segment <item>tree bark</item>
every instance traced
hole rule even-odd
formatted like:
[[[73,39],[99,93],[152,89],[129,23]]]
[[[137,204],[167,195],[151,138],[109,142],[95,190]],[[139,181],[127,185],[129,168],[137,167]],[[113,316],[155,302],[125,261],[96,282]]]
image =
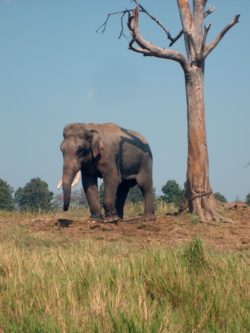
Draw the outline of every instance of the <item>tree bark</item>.
[[[211,24],[205,26],[204,18],[213,12],[214,8],[205,9],[208,0],[193,0],[191,5],[191,0],[177,0],[182,27],[181,31],[174,39],[168,30],[160,22],[140,5],[137,0],[131,0],[136,3],[136,7],[132,10],[126,10],[122,14],[128,13],[128,27],[132,38],[129,44],[129,49],[135,52],[148,56],[160,58],[174,61],[180,64],[184,72],[185,78],[187,106],[188,142],[187,176],[186,189],[186,198],[188,202],[189,211],[197,214],[202,221],[220,220],[221,218],[216,211],[216,202],[209,181],[209,169],[205,119],[204,92],[204,75],[205,59],[234,25],[238,23],[240,15],[236,15],[230,23],[208,44],[206,44],[207,37]],[[139,30],[138,24],[139,20],[139,11],[146,14],[163,29],[171,43],[171,47],[183,34],[186,50],[186,57],[181,52],[166,48],[160,47],[144,39]],[[110,14],[103,25],[105,29]]]
[[[186,198],[187,199],[190,212],[197,214],[203,222],[211,220],[220,220],[216,212],[216,201],[213,195],[209,180],[209,167],[205,120],[204,93],[204,76],[203,65],[200,66],[194,65],[189,67],[189,69],[185,74],[186,88],[188,128],[188,148],[187,171]]]

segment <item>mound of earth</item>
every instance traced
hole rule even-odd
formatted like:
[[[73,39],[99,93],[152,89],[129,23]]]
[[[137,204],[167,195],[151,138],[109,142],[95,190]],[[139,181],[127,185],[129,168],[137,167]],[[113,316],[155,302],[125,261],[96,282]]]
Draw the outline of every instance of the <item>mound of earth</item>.
[[[27,219],[21,222],[27,226],[29,232],[43,234],[49,233],[53,235],[59,234],[74,240],[80,240],[88,237],[96,240],[113,242],[121,240],[143,244],[156,242],[170,246],[180,245],[194,238],[200,238],[206,245],[222,250],[240,250],[249,249],[250,245],[250,232],[249,228],[250,224],[250,207],[237,207],[226,212],[225,213],[232,222],[228,223],[199,223],[196,217],[188,214],[177,216],[166,215],[162,216],[158,216],[154,222],[142,222],[141,217],[132,218],[128,218],[116,224],[91,222],[87,218],[75,219],[67,218],[61,214],[60,219],[58,216],[40,215],[36,218]]]

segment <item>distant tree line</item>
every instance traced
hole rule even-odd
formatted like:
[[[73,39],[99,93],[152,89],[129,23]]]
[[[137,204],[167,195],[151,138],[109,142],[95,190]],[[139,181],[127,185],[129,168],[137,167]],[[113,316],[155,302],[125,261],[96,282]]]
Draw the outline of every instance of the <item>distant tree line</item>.
[[[53,192],[49,191],[49,188],[47,183],[39,178],[34,178],[29,181],[24,187],[20,187],[14,192],[7,182],[1,179],[0,180],[0,210],[13,211],[11,210],[28,211],[47,211],[51,209],[51,201],[53,197]]]
[[[63,201],[63,197],[62,193],[56,194],[50,191],[47,183],[39,178],[32,178],[24,187],[20,187],[14,192],[13,188],[4,180],[0,179],[0,210],[11,211],[15,210],[22,211],[30,211],[34,212],[41,211],[48,211],[61,209]],[[155,200],[162,201],[170,204],[174,204],[178,208],[185,200],[185,183],[183,188],[174,180],[168,180],[165,185],[163,185],[161,189],[162,195],[157,196],[154,190]],[[87,201],[83,190],[72,190],[71,201],[71,207],[76,208],[85,206],[87,208]],[[128,194],[127,202],[135,203],[139,203],[143,201],[143,197],[139,187],[137,186],[131,188]],[[221,193],[217,192],[214,194],[218,202],[227,202],[226,198]],[[102,182],[99,189],[100,202],[103,203],[104,190],[104,186]],[[250,207],[250,193],[248,193],[245,201]]]
[[[12,194],[13,194],[13,188],[8,185],[4,180],[0,179],[0,209],[3,210],[11,211],[14,210],[15,206]]]

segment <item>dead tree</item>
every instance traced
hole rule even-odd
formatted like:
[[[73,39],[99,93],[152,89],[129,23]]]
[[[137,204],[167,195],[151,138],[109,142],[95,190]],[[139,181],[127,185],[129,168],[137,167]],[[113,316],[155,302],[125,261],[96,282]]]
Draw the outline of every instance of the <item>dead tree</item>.
[[[132,10],[120,11],[122,27],[120,37],[123,33],[123,18],[126,13],[128,16],[128,28],[132,38],[129,44],[129,49],[145,56],[155,57],[177,62],[183,70],[185,79],[187,107],[188,145],[186,195],[189,211],[195,213],[200,217],[201,221],[209,221],[214,220],[218,222],[221,218],[216,211],[216,203],[209,180],[209,167],[205,120],[204,85],[204,76],[205,62],[206,58],[222,39],[225,34],[238,22],[240,15],[236,15],[230,23],[218,34],[216,38],[207,44],[207,37],[211,24],[207,26],[204,23],[206,17],[215,10],[210,7],[206,10],[207,0],[193,0],[191,5],[191,0],[177,0],[177,3],[181,21],[182,29],[176,37],[172,36],[167,28],[157,19],[146,10],[137,0],[132,0],[137,6]],[[139,13],[143,13],[150,17],[166,34],[171,46],[183,35],[186,51],[186,55],[169,48],[162,48],[144,39],[139,29]],[[101,28],[105,30],[108,20],[110,16],[119,13],[110,13]]]

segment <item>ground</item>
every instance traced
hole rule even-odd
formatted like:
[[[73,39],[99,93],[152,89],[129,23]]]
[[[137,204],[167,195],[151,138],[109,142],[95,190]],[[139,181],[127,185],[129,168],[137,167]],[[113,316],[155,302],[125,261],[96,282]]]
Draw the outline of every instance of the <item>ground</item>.
[[[91,222],[85,217],[81,217],[81,214],[65,213],[61,212],[52,214],[24,215],[20,218],[15,218],[15,222],[29,232],[40,237],[66,237],[77,241],[86,238],[90,238],[99,241],[115,242],[121,240],[130,243],[137,243],[143,245],[151,243],[157,243],[169,246],[181,245],[190,240],[196,238],[200,238],[207,246],[220,250],[245,250],[250,248],[250,208],[244,208],[240,207],[235,209],[226,210],[222,213],[233,221],[229,223],[200,223],[196,216],[185,214],[180,216],[168,215],[166,214],[158,216],[154,222],[142,222],[140,217],[132,218],[134,217],[127,218],[123,221],[116,224],[106,223],[95,223]],[[5,227],[7,222],[13,224],[11,215],[5,216],[0,216],[0,230]]]

